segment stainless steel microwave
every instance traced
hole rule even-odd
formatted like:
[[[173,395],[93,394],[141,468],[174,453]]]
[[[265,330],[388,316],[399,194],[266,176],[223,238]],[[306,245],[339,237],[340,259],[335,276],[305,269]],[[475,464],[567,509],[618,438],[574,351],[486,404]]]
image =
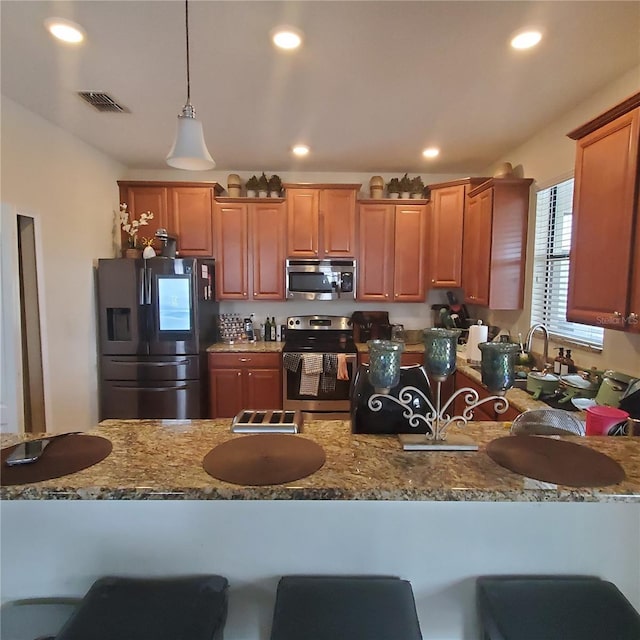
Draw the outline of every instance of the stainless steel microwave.
[[[291,259],[286,260],[286,298],[293,300],[354,300],[356,293],[356,261],[352,259]]]

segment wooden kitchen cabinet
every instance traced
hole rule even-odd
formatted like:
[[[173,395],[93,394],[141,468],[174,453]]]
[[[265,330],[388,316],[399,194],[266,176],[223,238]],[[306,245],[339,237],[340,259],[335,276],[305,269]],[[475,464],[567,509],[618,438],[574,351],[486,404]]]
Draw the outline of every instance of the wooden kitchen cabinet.
[[[284,199],[257,200],[218,198],[214,208],[215,254],[217,259],[216,270],[216,291],[218,300],[232,299],[243,300],[284,300],[285,240],[286,212]]]
[[[638,200],[640,188],[639,132],[640,128],[640,92],[567,135],[577,141],[567,315],[567,320],[614,329],[640,332],[640,217]]]
[[[356,255],[355,239],[356,235],[356,198],[361,184],[317,185],[285,184],[287,205],[287,252],[289,257],[308,258],[329,258],[352,257]]]
[[[177,237],[177,254],[182,257],[189,256],[209,257],[214,255],[212,218],[214,194],[221,191],[222,187],[214,182],[176,182],[118,181],[121,203],[127,203],[129,211],[133,214],[133,218],[138,218],[141,213],[149,210],[155,214],[149,224],[140,228],[139,239],[153,237],[158,228],[166,228],[168,235]],[[122,235],[123,248],[126,245],[126,236]],[[160,249],[157,240],[154,248]]]
[[[359,206],[359,257],[357,299],[384,302],[409,302],[424,301],[426,297],[426,277],[425,270],[427,243],[427,204],[392,204],[387,200],[376,201],[371,200]]]
[[[441,287],[452,288],[461,286],[462,273],[463,225],[468,191],[490,179],[486,177],[479,177],[429,185],[431,201],[429,215],[429,234],[428,277],[431,287],[437,288]]]
[[[484,306],[494,309],[514,310],[523,308],[524,277],[526,254],[526,242],[530,186],[533,179],[492,178],[469,191],[464,218],[462,272],[462,284],[465,294],[465,302]]]
[[[244,409],[282,409],[282,374],[280,353],[260,353],[246,352],[238,353],[210,352],[208,356],[209,378],[210,418],[232,418]]]

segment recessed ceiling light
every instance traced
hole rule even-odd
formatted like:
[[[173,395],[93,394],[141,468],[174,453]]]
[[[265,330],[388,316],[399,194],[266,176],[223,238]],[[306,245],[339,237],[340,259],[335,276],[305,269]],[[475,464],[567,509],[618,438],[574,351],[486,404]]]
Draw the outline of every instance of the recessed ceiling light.
[[[439,148],[434,147],[430,147],[423,150],[422,155],[426,158],[434,158],[438,156],[440,152]]]
[[[294,155],[301,157],[306,156],[309,152],[310,150],[308,146],[303,144],[298,144],[293,146],[292,151]]]
[[[511,42],[511,46],[516,49],[525,49],[532,48],[540,42],[542,38],[541,32],[536,30],[527,30],[519,33],[512,38]]]
[[[287,26],[285,27],[278,27],[271,32],[271,37],[274,44],[279,48],[286,50],[290,50],[297,49],[302,43],[302,32],[294,27]]]
[[[60,18],[48,18],[45,22],[45,26],[50,33],[59,40],[69,43],[76,44],[81,43],[85,37],[85,30],[78,24],[68,20]]]

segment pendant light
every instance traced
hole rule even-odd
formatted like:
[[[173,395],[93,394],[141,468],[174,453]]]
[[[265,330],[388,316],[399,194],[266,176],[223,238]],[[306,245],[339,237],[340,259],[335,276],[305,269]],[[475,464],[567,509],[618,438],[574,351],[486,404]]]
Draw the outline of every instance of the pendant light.
[[[191,105],[190,96],[189,36],[188,0],[185,0],[186,57],[187,81],[187,101],[178,117],[178,124],[175,141],[171,150],[167,157],[167,164],[175,168],[187,170],[206,170],[215,168],[215,162],[208,151],[204,138],[202,124],[196,118],[195,108]]]

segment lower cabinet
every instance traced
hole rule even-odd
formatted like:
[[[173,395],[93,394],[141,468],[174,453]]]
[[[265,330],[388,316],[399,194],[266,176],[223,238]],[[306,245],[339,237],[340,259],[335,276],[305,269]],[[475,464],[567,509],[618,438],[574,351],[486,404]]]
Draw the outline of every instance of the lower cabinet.
[[[211,352],[208,356],[210,395],[210,418],[232,418],[244,409],[282,409],[282,380],[281,357],[280,353],[231,353]]]
[[[474,411],[474,421],[511,421],[521,413],[512,407],[509,407],[505,413],[497,414],[491,401],[477,407]],[[477,391],[480,399],[486,398],[492,395],[482,385],[458,370],[455,374],[454,390],[458,390],[465,387],[469,387]],[[464,394],[455,399],[455,415],[461,415],[465,408],[464,398]]]

